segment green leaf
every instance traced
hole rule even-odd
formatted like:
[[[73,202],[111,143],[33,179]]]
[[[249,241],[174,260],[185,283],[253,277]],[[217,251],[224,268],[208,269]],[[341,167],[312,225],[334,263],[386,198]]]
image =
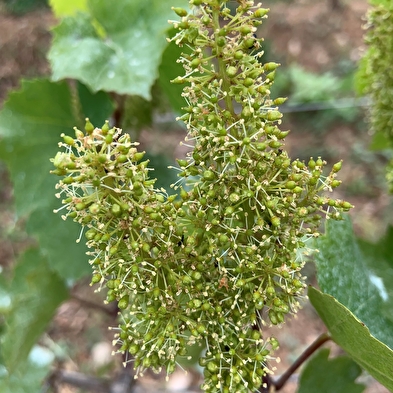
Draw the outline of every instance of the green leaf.
[[[55,358],[55,354],[47,348],[35,345],[28,355],[28,359],[20,362],[18,369],[10,374],[4,366],[3,364],[0,364],[0,393],[42,393],[43,391],[42,387],[44,378],[46,378],[50,371],[50,366]]]
[[[318,388],[318,393],[362,393],[366,386],[355,383],[356,378],[361,374],[362,370],[352,359],[346,356],[340,356],[330,360],[328,359],[330,351],[329,349],[322,349],[308,362],[301,375],[299,383],[299,387],[297,393],[315,393],[316,385]]]
[[[107,0],[88,0],[88,13],[75,15],[64,19],[54,30],[54,37],[53,44],[48,56],[53,72],[53,80],[72,78],[83,82],[94,91],[102,90],[116,92],[120,94],[138,95],[149,100],[151,96],[150,90],[158,75],[158,68],[161,62],[162,54],[167,45],[165,33],[169,26],[168,19],[174,19],[174,14],[170,7],[174,4],[172,0],[152,0],[148,1],[132,0],[118,0],[115,5]],[[176,5],[181,6],[188,4],[186,0],[178,0]],[[98,23],[100,32],[96,27]]]
[[[392,253],[393,235],[393,227],[389,226],[384,237],[375,244],[370,243],[363,240],[358,240],[359,245],[363,254],[370,273],[370,279],[379,289],[383,302],[381,310],[386,318],[393,322],[393,257]]]
[[[28,233],[37,239],[41,247],[41,251],[48,259],[49,265],[65,279],[77,279],[90,272],[90,268],[86,260],[85,253],[86,249],[83,245],[74,243],[80,232],[79,225],[70,221],[63,222],[59,214],[54,215],[53,210],[61,206],[61,202],[55,197],[55,185],[58,179],[48,172],[54,167],[49,160],[57,151],[61,133],[73,133],[73,126],[83,124],[84,120],[75,117],[72,105],[73,96],[66,82],[54,83],[43,78],[31,81],[22,81],[22,86],[20,90],[11,93],[0,114],[0,159],[4,160],[9,170],[14,190],[17,217],[28,217],[26,224]],[[97,105],[96,111],[101,113],[102,118],[109,116],[107,105],[101,106],[102,100],[95,100],[93,95],[91,105]]]
[[[345,307],[330,295],[322,293],[314,288],[310,287],[308,293],[309,298],[312,304],[315,308],[330,332],[335,342],[339,345],[362,367],[377,380],[391,391],[393,391],[393,351],[384,344],[371,335],[366,326],[360,321]]]
[[[139,96],[126,96],[124,103],[124,116],[122,120],[121,128],[124,130],[131,130],[131,138],[138,140],[141,130],[146,127],[150,127],[152,123],[153,103]]]
[[[370,147],[368,147],[372,150],[382,150],[392,148],[392,141],[382,132],[375,132],[373,135]]]
[[[42,384],[44,379],[50,371],[50,366],[40,366],[30,361],[21,363],[19,370],[10,375],[3,373],[6,370],[2,370],[0,364],[0,393],[43,393]]]
[[[169,193],[170,189],[170,185],[174,183],[180,179],[177,177],[177,173],[174,169],[167,168],[172,165],[177,165],[168,158],[168,157],[162,154],[146,154],[144,158],[150,159],[149,166],[155,170],[150,173],[150,177],[158,179],[157,180],[154,187],[159,188],[165,188]]]
[[[106,92],[100,91],[96,93],[92,93],[90,89],[82,83],[78,82],[77,85],[77,89],[82,113],[84,117],[88,117],[95,126],[100,127],[104,124],[105,120],[108,120],[109,115],[113,113],[114,109],[114,104],[110,97]]]
[[[54,14],[58,18],[73,15],[78,12],[87,10],[87,0],[48,0]]]
[[[180,75],[184,75],[184,70],[182,64],[175,62],[182,54],[187,52],[187,48],[181,48],[172,41],[166,48],[163,54],[161,63],[159,67],[159,77],[158,82],[161,89],[166,95],[173,110],[178,113],[182,112],[181,108],[186,106],[186,102],[182,94],[184,85],[180,84],[172,84],[171,81]],[[172,30],[170,36],[173,36]]]
[[[0,114],[0,136],[2,140],[0,147],[0,158],[4,160],[9,168],[14,185],[16,207],[18,216],[24,216],[38,208],[47,206],[52,193],[47,191],[53,189],[55,182],[54,176],[49,176],[49,170],[53,168],[48,159],[57,152],[61,132],[69,133],[76,122],[71,105],[71,97],[69,89],[66,83],[55,84],[45,79],[31,81],[22,81],[22,86],[20,90],[11,93]]]
[[[44,331],[58,306],[68,297],[68,291],[62,279],[50,269],[47,259],[43,257],[37,248],[26,250],[17,264],[14,273],[14,278],[11,285],[10,290],[12,309],[7,313],[6,324],[6,329],[2,339],[2,353],[4,364],[11,374],[17,368],[19,363],[25,361],[34,344]]]
[[[382,311],[384,304],[384,294],[367,265],[366,256],[362,251],[355,237],[349,217],[347,217],[342,221],[328,220],[326,227],[326,235],[316,241],[316,248],[320,249],[316,256],[317,274],[318,282],[322,291],[331,295],[350,310],[367,325],[372,335],[393,349],[393,323],[383,315]],[[376,249],[372,256],[374,265],[380,264],[383,259]]]

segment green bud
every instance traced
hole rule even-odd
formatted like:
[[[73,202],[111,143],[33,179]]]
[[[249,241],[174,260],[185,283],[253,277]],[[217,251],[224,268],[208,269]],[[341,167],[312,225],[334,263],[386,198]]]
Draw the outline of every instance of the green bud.
[[[211,181],[215,179],[215,175],[213,171],[209,170],[205,170],[203,174],[203,178],[208,181]]]
[[[194,59],[190,62],[190,64],[191,68],[195,69],[196,68],[201,64],[201,60],[200,58],[196,58]]]
[[[75,142],[73,138],[67,135],[63,135],[63,139],[66,144],[70,146],[73,146]]]
[[[219,47],[222,47],[226,45],[226,41],[225,37],[217,37],[217,38],[216,42]]]
[[[92,134],[93,130],[94,130],[94,126],[93,125],[90,121],[89,118],[86,118],[85,121],[85,130],[88,134]]]
[[[119,300],[118,305],[119,309],[123,309],[127,308],[127,307],[129,303],[129,297],[130,296],[126,295],[124,296]]]
[[[272,111],[267,112],[266,116],[267,120],[271,121],[275,121],[281,119],[283,115],[279,111],[275,110],[270,110]]]
[[[187,16],[187,11],[185,9],[178,7],[172,7],[172,9],[178,16],[183,17]]]
[[[236,76],[237,72],[237,68],[233,66],[231,66],[227,68],[226,72],[229,77],[232,78],[235,76]]]
[[[260,8],[255,11],[253,16],[256,18],[261,18],[265,16],[270,10],[271,9],[262,8]]]
[[[98,274],[94,274],[92,277],[91,284],[99,283],[100,282],[102,278],[101,274],[97,273]]]
[[[269,63],[265,63],[263,67],[265,71],[270,72],[276,70],[280,65],[279,63],[271,62],[267,62]]]
[[[340,161],[333,165],[332,169],[333,173],[336,173],[340,171],[342,167],[342,161]]]
[[[110,128],[109,127],[109,121],[107,120],[105,120],[105,122],[101,129],[103,135],[106,135],[108,132]]]

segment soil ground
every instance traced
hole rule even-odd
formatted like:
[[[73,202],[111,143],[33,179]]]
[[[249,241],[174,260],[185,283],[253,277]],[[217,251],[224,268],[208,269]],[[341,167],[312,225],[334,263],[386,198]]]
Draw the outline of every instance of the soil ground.
[[[320,0],[304,0],[284,1],[266,0],[262,5],[271,8],[269,18],[260,32],[274,48],[274,53],[283,66],[295,63],[302,65],[307,71],[320,73],[334,68],[343,61],[356,62],[364,51],[362,27],[367,6],[367,0],[336,1]],[[333,160],[344,157],[345,163],[341,178],[353,186],[344,190],[343,197],[356,205],[353,217],[357,232],[369,239],[377,239],[389,222],[385,213],[391,203],[381,183],[370,180],[383,177],[383,158],[373,158],[382,162],[378,167],[373,160],[370,165],[367,147],[371,138],[363,119],[354,124],[334,122],[325,133],[294,130],[287,143],[293,157],[310,150],[314,146],[328,146]],[[99,311],[99,307],[90,307],[82,299],[86,299],[100,306],[102,299],[84,282],[73,289],[75,297],[61,306],[44,340],[57,341],[66,354],[61,365],[64,369],[104,375],[116,373],[120,365],[119,359],[110,358],[112,334],[100,326],[116,325],[114,317]],[[50,70],[44,56],[50,44],[50,34],[48,30],[55,22],[49,12],[39,11],[16,17],[0,9],[0,54],[0,106],[10,89],[17,87],[21,77],[33,77],[47,74]],[[282,345],[277,355],[281,360],[277,365],[277,375],[282,374],[300,353],[326,329],[311,307],[306,303],[304,309],[281,329],[274,331]],[[24,237],[21,225],[14,222],[12,211],[12,189],[5,169],[0,163],[0,264],[5,266],[13,262],[15,256],[28,240]],[[200,375],[195,371],[190,371],[186,378],[183,373],[176,373],[167,384],[162,378],[148,375],[141,384],[140,391],[196,391]],[[160,138],[161,149],[179,154],[178,142],[184,136],[175,130],[165,134],[166,138]],[[384,393],[389,392],[369,377],[363,381],[368,385],[367,393]],[[155,129],[144,132],[143,139],[155,150]],[[296,392],[297,378],[295,374],[283,392],[292,393]],[[79,391],[68,386],[62,386],[58,392],[70,393]],[[339,349],[330,344],[333,354],[339,353]],[[287,125],[293,129],[296,124],[290,121]],[[104,359],[110,359],[107,364],[100,362]],[[382,168],[378,173],[376,167]]]

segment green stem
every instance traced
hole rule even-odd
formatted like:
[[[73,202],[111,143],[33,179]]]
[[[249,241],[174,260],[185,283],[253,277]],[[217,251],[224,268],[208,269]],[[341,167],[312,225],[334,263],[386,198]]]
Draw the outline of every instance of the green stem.
[[[331,340],[331,336],[327,333],[323,333],[304,351],[288,369],[277,381],[273,383],[274,387],[275,387],[275,391],[279,391],[285,384],[291,376],[296,370],[299,367],[320,347],[327,341]]]
[[[229,79],[225,72],[226,68],[225,63],[223,59],[222,53],[222,49],[217,43],[217,35],[215,35],[217,56],[218,64],[218,71],[220,79],[223,81],[222,86],[223,91],[229,93],[231,84]],[[215,33],[221,29],[219,20],[220,10],[218,9],[214,9],[213,14],[213,24]],[[232,100],[229,94],[225,95],[225,101],[226,109],[229,110],[233,117],[235,117],[235,113]]]

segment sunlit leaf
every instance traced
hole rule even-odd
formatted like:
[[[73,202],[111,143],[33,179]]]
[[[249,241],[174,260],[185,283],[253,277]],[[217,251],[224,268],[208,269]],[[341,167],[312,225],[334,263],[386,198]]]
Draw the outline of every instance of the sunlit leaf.
[[[58,17],[62,17],[66,16],[73,15],[78,12],[87,10],[87,0],[49,0],[49,3],[55,16]]]
[[[166,31],[169,27],[168,20],[177,17],[170,8],[173,4],[172,0],[152,0],[148,1],[130,0],[118,0],[115,5],[105,0],[88,0],[88,13],[80,14],[66,18],[54,29],[54,41],[48,56],[52,66],[53,74],[53,81],[68,78],[76,79],[84,83],[94,91],[102,90],[116,92],[120,94],[139,95],[147,99],[151,98],[150,90],[158,75],[158,68],[161,62],[162,54],[167,46]],[[178,0],[177,6],[187,5],[186,0]],[[97,29],[97,22],[101,28],[101,33]]]

